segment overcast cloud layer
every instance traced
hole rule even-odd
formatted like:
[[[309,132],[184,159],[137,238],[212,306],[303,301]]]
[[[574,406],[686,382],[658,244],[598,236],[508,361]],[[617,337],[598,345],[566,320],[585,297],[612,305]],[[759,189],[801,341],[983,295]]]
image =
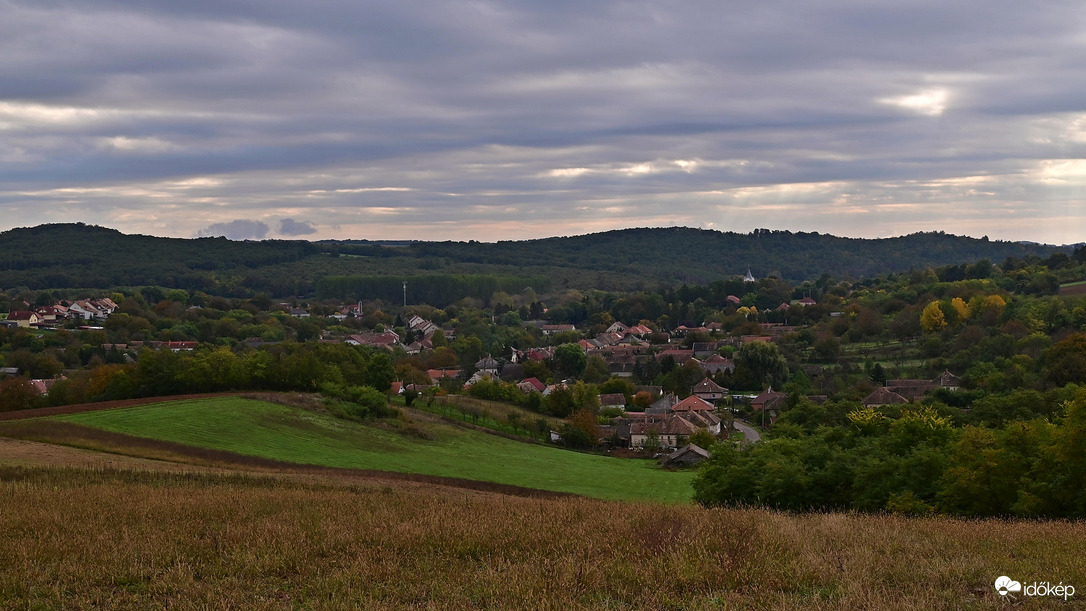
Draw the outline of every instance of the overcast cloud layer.
[[[982,0],[698,2],[549,2],[296,0],[0,0],[0,228],[79,220],[135,233],[181,236],[500,240],[579,234],[620,227],[680,225],[746,232],[761,227],[874,238],[929,230],[1063,244],[1086,240],[1086,10],[1081,2]]]

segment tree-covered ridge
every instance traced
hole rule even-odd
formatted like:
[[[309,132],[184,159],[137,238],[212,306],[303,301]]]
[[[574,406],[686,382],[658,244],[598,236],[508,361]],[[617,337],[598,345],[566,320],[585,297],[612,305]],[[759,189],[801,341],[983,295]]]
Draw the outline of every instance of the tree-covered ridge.
[[[81,224],[58,224],[14,229],[0,234],[0,285],[25,286],[31,289],[154,285],[174,288],[220,290],[233,281],[222,276],[243,276],[249,270],[299,260],[319,253],[318,249],[308,242],[273,240],[240,243],[221,238],[178,239],[139,235],[127,235],[112,229]]]
[[[388,276],[403,280],[418,276],[453,276],[536,277],[549,279],[555,289],[639,290],[733,279],[750,270],[758,277],[772,276],[795,283],[824,276],[858,279],[886,273],[970,263],[981,260],[1032,259],[1071,255],[1071,248],[977,239],[940,233],[920,233],[902,237],[875,240],[842,238],[817,233],[759,230],[746,234],[685,228],[627,229],[580,236],[491,243],[467,242],[417,242],[388,244],[360,241],[328,241],[316,242],[273,240],[237,242],[221,238],[178,239],[126,234],[110,229],[80,224],[56,224],[0,232],[0,286],[34,289],[99,288],[152,285],[240,297],[263,293],[275,296],[309,295],[318,291],[323,278]]]
[[[774,276],[791,281],[814,279],[827,273],[833,276],[859,278],[912,269],[967,263],[983,259],[1002,261],[1009,257],[1048,256],[1055,252],[1071,253],[1071,248],[979,239],[933,232],[883,239],[843,238],[825,234],[783,231],[757,230],[749,234],[676,227],[627,229],[579,236],[520,241],[503,241],[492,244],[455,242],[419,243],[413,248],[422,255],[464,261],[514,264],[519,261],[544,260],[555,266],[584,268],[628,274],[649,273],[655,278],[700,284],[742,275],[750,268],[757,277]]]

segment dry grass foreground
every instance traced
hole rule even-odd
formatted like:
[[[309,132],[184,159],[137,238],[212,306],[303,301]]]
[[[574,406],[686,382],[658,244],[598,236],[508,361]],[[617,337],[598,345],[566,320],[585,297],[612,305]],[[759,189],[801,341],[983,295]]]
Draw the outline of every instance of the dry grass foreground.
[[[1017,596],[1020,608],[1082,608],[1086,589],[1086,524],[1062,522],[971,521],[835,514],[794,516],[765,510],[708,510],[696,507],[598,501],[579,498],[539,499],[414,485],[408,488],[330,479],[302,482],[249,474],[179,473],[55,467],[0,467],[0,608],[101,608],[374,609],[391,608],[688,609],[947,609],[1002,608],[1008,603],[993,590],[994,579],[1005,574],[1025,584],[1036,581],[1077,585],[1079,592],[1070,602]]]

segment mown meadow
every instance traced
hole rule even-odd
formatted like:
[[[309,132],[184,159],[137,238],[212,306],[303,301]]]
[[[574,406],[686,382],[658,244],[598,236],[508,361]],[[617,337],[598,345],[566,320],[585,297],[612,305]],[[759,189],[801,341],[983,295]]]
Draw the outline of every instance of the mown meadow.
[[[77,608],[395,609],[408,608],[459,609],[994,609],[1016,603],[1016,609],[1082,608],[1081,593],[1068,600],[1017,595],[1013,601],[995,593],[994,579],[1005,574],[1025,584],[1040,580],[1086,587],[1086,525],[1079,523],[949,519],[839,513],[794,515],[763,509],[706,509],[693,505],[605,501],[582,498],[536,499],[444,488],[402,487],[330,478],[303,483],[270,476],[162,473],[50,467],[0,467],[0,607],[16,609]]]
[[[338,419],[324,413],[239,397],[223,397],[171,402],[58,416],[55,420],[118,433],[305,465],[415,473],[499,483],[606,499],[649,500],[678,503],[691,502],[693,472],[660,470],[653,461],[620,459],[563,450],[539,444],[521,442],[433,420],[414,420],[410,424],[373,422],[364,423]]]

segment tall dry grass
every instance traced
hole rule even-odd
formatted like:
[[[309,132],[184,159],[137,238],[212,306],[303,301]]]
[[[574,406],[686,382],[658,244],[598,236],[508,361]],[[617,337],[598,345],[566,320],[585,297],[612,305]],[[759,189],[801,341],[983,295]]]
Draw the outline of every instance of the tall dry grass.
[[[289,482],[269,477],[135,473],[91,469],[0,469],[0,606],[13,609],[46,608],[435,609],[963,609],[1003,607],[991,584],[999,576],[1079,585],[1082,593],[1065,608],[1081,607],[1086,593],[1086,525],[1062,522],[971,521],[840,514],[794,516],[763,510],[721,510],[574,499],[527,499],[474,491]],[[1019,597],[1022,608],[1050,608],[1055,600]]]

